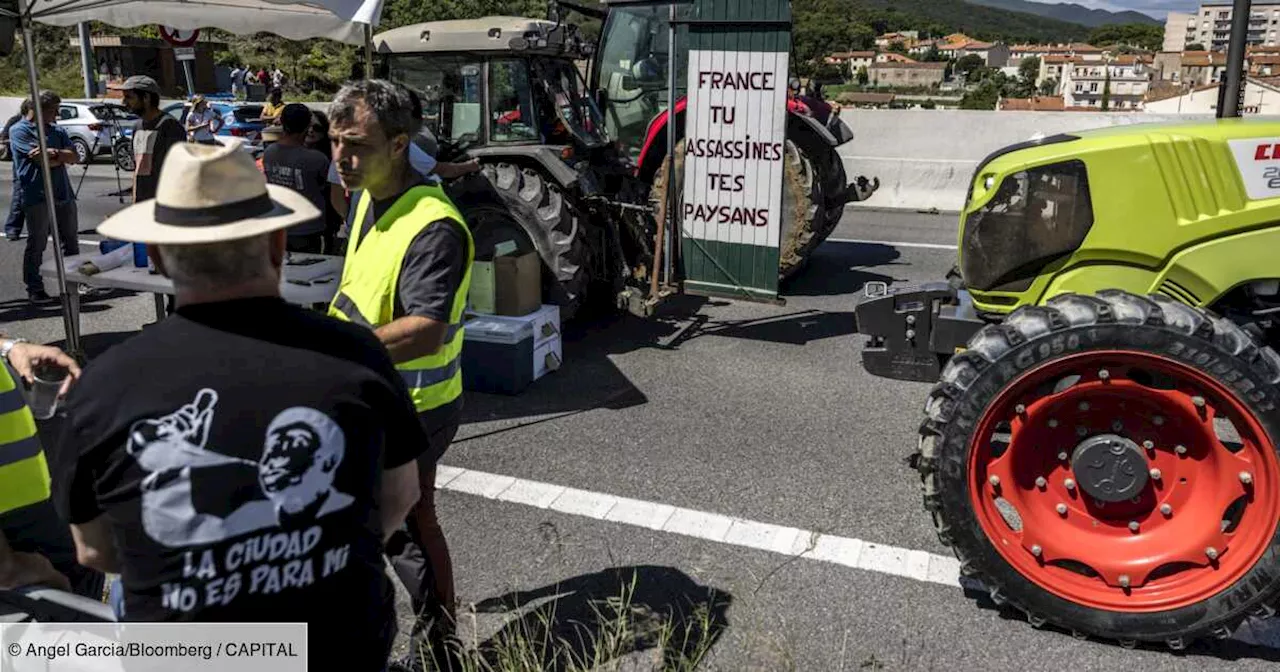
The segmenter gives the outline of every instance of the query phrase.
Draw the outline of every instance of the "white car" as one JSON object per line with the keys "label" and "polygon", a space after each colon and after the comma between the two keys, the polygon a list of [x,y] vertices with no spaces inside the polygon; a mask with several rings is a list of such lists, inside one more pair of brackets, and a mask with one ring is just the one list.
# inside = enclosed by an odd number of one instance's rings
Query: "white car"
{"label": "white car", "polygon": [[139,118],[122,105],[114,103],[64,101],[60,106],[57,123],[70,137],[82,164],[94,156],[105,154],[111,155],[117,131],[131,130],[139,123]]}

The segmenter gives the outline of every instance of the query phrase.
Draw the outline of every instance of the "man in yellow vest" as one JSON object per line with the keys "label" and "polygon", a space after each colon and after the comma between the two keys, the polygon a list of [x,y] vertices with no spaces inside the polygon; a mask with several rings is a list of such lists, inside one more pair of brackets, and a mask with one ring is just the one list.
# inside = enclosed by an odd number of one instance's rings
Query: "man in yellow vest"
{"label": "man in yellow vest", "polygon": [[31,380],[34,369],[43,364],[52,364],[68,369],[71,374],[62,392],[81,374],[77,363],[59,349],[0,336],[0,415],[0,591],[40,585],[74,591],[87,597],[100,598],[104,579],[102,574],[76,564],[74,545],[68,525],[59,518],[51,500],[50,475],[46,458],[38,437],[34,417],[25,402],[19,379]]}
{"label": "man in yellow vest", "polygon": [[338,93],[330,112],[333,159],[344,189],[360,194],[351,203],[347,227],[350,232],[342,278],[329,315],[371,327],[387,349],[406,383],[429,439],[426,452],[419,458],[421,499],[409,516],[405,532],[389,541],[386,550],[411,596],[418,617],[408,659],[392,669],[419,669],[426,658],[438,669],[458,669],[453,653],[454,592],[451,562],[434,507],[435,467],[456,433],[461,416],[463,321],[475,249],[464,219],[439,185],[427,182],[411,165],[407,153],[420,125],[409,90],[384,80],[367,80],[347,85]]}

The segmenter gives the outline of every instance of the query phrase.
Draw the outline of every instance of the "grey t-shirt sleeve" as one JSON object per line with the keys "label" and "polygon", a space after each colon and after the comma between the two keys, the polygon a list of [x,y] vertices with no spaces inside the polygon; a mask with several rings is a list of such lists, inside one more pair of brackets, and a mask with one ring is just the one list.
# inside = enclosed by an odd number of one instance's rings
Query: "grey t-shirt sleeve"
{"label": "grey t-shirt sleeve", "polygon": [[460,288],[468,254],[466,236],[454,220],[444,219],[428,227],[415,238],[405,256],[398,282],[397,301],[397,312],[406,316],[418,316],[448,323],[455,296]]}

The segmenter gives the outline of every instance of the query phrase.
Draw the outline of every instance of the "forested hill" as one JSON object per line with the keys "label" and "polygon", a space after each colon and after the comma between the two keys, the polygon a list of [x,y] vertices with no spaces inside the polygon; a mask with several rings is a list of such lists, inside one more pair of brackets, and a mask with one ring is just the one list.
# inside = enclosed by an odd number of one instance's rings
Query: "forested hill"
{"label": "forested hill", "polygon": [[971,4],[1031,14],[1092,27],[1113,24],[1131,24],[1164,25],[1161,21],[1146,14],[1135,11],[1111,11],[1086,7],[1076,3],[1058,2],[1034,2],[1030,0],[965,0]]}

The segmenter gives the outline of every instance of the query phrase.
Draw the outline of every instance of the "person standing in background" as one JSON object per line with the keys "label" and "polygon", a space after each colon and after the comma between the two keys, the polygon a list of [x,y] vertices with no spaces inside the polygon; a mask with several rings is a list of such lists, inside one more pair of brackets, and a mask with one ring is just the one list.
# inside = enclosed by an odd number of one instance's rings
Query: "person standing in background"
{"label": "person standing in background", "polygon": [[178,121],[160,110],[160,88],[153,78],[139,75],[130,77],[119,87],[123,92],[123,103],[142,120],[134,131],[133,146],[135,156],[134,203],[154,198],[162,166],[171,148],[186,141],[187,133]]}
{"label": "person standing in background", "polygon": [[272,88],[277,89],[282,89],[285,79],[285,73],[279,69],[278,65],[273,64],[271,73],[270,73]]}
{"label": "person standing in background", "polygon": [[186,127],[189,141],[201,144],[219,144],[214,137],[221,124],[221,118],[202,95],[197,95],[193,100],[191,109],[187,116]]}
{"label": "person standing in background", "polygon": [[244,77],[247,69],[237,65],[231,72],[231,92],[234,99],[240,99],[244,93],[244,88],[245,82]]}
{"label": "person standing in background", "polygon": [[282,89],[277,88],[273,88],[270,93],[269,99],[267,103],[263,105],[260,121],[269,125],[278,125],[280,122],[280,116],[284,108]]}
{"label": "person standing in background", "polygon": [[[9,241],[18,241],[21,237],[25,222],[25,215],[19,181],[15,178],[12,184],[12,193],[10,210],[4,225],[4,234]],[[17,123],[29,117],[31,110],[31,99],[24,99],[20,106],[19,114],[12,117],[8,120],[0,133],[3,137],[5,143],[10,145],[10,157],[13,153],[10,136],[12,127]]]}
{"label": "person standing in background", "polygon": [[[15,181],[19,183],[29,233],[23,257],[23,276],[30,303],[37,305],[49,305],[57,302],[45,290],[40,268],[54,222],[50,221],[46,198],[52,199],[55,207],[58,230],[64,256],[79,255],[77,206],[66,166],[78,163],[78,156],[68,134],[55,124],[61,100],[58,95],[50,91],[42,91],[37,100],[45,123],[47,155],[42,158],[35,116],[17,123],[10,129]],[[49,163],[53,192],[46,195],[42,167],[43,162]]]}
{"label": "person standing in background", "polygon": [[[325,249],[327,254],[342,255],[344,251],[339,244],[338,234],[343,225],[348,208],[344,190],[340,184],[333,184],[331,179],[327,191],[325,214]],[[313,110],[311,124],[305,139],[305,145],[322,153],[330,164],[332,157],[332,148],[329,133],[329,121],[327,115],[319,110]]]}
{"label": "person standing in background", "polygon": [[287,251],[319,254],[325,252],[324,245],[325,219],[323,213],[327,206],[326,191],[329,160],[318,151],[305,146],[305,139],[312,121],[312,114],[305,105],[293,103],[284,106],[281,116],[281,134],[279,140],[264,150],[262,161],[263,171],[269,184],[286,187],[303,195],[315,206],[320,216],[292,226],[287,232]]}

